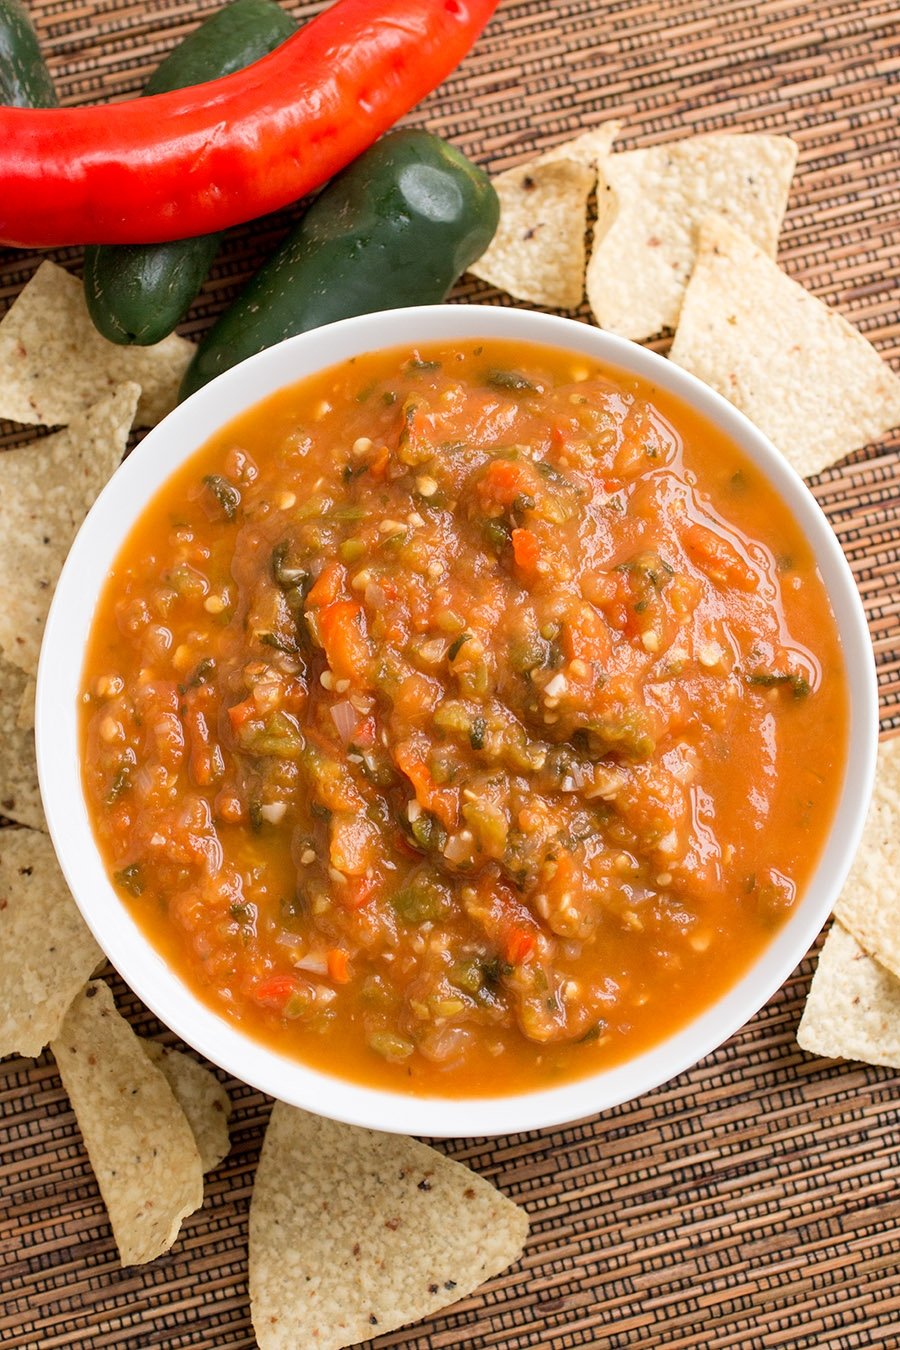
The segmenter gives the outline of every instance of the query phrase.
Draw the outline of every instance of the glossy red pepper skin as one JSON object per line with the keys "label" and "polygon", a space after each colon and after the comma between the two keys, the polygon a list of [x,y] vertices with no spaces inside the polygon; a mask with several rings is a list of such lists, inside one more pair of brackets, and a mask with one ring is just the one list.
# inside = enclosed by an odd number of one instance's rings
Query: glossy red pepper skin
{"label": "glossy red pepper skin", "polygon": [[51,247],[88,243],[153,243],[213,232],[279,208],[314,190],[358,155],[447,76],[463,59],[497,6],[499,0],[339,0],[276,50],[245,70],[197,87],[106,106],[58,109],[0,108],[0,243],[24,247]]}

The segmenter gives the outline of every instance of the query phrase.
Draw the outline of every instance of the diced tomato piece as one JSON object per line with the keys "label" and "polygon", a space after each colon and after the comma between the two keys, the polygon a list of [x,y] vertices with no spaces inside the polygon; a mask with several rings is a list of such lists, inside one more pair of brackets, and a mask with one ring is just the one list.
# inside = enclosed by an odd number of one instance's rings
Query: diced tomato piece
{"label": "diced tomato piece", "polygon": [[348,955],[344,950],[337,948],[328,951],[327,958],[328,975],[333,982],[344,984],[350,980]]}
{"label": "diced tomato piece", "polygon": [[224,770],[224,761],[220,747],[212,737],[206,716],[198,707],[190,706],[185,711],[184,721],[189,735],[190,747],[189,766],[192,779],[197,786],[205,787],[220,779]]}
{"label": "diced tomato piece", "polygon": [[531,464],[525,461],[498,459],[491,462],[486,468],[479,484],[479,492],[483,498],[505,507],[511,505],[519,494],[527,493],[535,484],[535,473]]}
{"label": "diced tomato piece", "polygon": [[363,609],[358,603],[351,601],[337,601],[326,606],[318,613],[318,625],[319,633],[330,668],[338,678],[352,680],[360,684],[364,679],[370,658],[370,652]]}
{"label": "diced tomato piece", "polygon": [[339,889],[336,893],[341,904],[345,909],[355,910],[363,908],[375,895],[378,889],[378,883],[373,877],[364,877],[349,878],[347,884]]}
{"label": "diced tomato piece", "polygon": [[360,719],[353,737],[353,744],[361,749],[371,748],[375,742],[377,727],[374,717],[368,716]]}
{"label": "diced tomato piece", "polygon": [[332,866],[344,875],[353,876],[364,876],[377,859],[377,829],[364,813],[357,811],[346,812],[338,811],[333,813],[330,825],[329,855]]}
{"label": "diced tomato piece", "polygon": [[293,995],[298,992],[299,986],[295,977],[287,974],[280,974],[268,978],[257,984],[252,992],[256,1002],[279,1011],[283,1011]]}
{"label": "diced tomato piece", "polygon": [[242,727],[245,723],[258,715],[256,704],[251,697],[241,703],[229,707],[227,711],[229,720],[232,730],[236,731]]}
{"label": "diced tomato piece", "polygon": [[537,538],[532,530],[525,528],[517,528],[512,531],[512,539],[513,553],[516,564],[522,571],[530,576],[534,574],[541,555],[541,549]]}
{"label": "diced tomato piece", "polygon": [[306,607],[316,607],[329,605],[336,601],[343,590],[346,577],[345,567],[338,563],[333,563],[324,568],[306,596]]}
{"label": "diced tomato piece", "polygon": [[618,575],[610,572],[599,570],[587,570],[582,576],[580,586],[582,596],[591,604],[602,610],[608,605],[615,601],[619,594],[620,586],[620,579]]}
{"label": "diced tomato piece", "polygon": [[504,939],[504,958],[509,964],[516,965],[522,964],[534,951],[536,946],[536,935],[534,931],[522,928],[516,928],[508,931]]}
{"label": "diced tomato piece", "polygon": [[377,481],[381,481],[385,478],[390,458],[389,452],[387,447],[381,447],[376,453],[369,466],[369,470],[373,478]]}
{"label": "diced tomato piece", "polygon": [[178,715],[173,712],[161,712],[149,729],[148,738],[159,761],[168,771],[174,771],[179,768],[183,760],[185,749],[184,725]]}
{"label": "diced tomato piece", "polygon": [[686,530],[683,537],[685,548],[692,558],[713,581],[721,585],[728,585],[744,591],[755,591],[758,586],[758,575],[741,557],[733,545],[725,538],[707,527],[695,523]]}
{"label": "diced tomato piece", "polygon": [[604,664],[608,661],[611,653],[611,641],[609,629],[603,618],[593,606],[586,602],[571,608],[566,616],[562,632],[562,642],[564,653],[569,661],[576,659]]}
{"label": "diced tomato piece", "polygon": [[401,743],[394,749],[394,757],[398,766],[412,783],[417,801],[422,808],[437,817],[448,830],[455,830],[459,819],[459,802],[457,789],[441,787],[435,784],[427,767],[418,757],[413,746],[408,743]]}
{"label": "diced tomato piece", "polygon": [[222,791],[216,798],[214,806],[216,817],[229,824],[241,823],[245,818],[243,805],[239,797],[232,791]]}

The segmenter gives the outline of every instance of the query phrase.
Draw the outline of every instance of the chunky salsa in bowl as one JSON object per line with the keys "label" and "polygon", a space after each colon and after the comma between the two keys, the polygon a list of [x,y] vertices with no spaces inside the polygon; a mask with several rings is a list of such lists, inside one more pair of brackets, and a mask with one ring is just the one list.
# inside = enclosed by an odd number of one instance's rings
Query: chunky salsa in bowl
{"label": "chunky salsa in bowl", "polygon": [[[86,816],[121,907],[200,1007],[277,1062],[410,1098],[471,1099],[558,1092],[645,1058],[716,1010],[795,920],[825,855],[846,783],[852,695],[840,630],[817,550],[765,470],[723,428],[653,377],[583,351],[508,339],[469,317],[471,337],[436,335],[345,358],[258,401],[188,454],[131,523],[97,597],[78,686],[78,741]],[[395,1126],[410,1128],[405,1104]]]}

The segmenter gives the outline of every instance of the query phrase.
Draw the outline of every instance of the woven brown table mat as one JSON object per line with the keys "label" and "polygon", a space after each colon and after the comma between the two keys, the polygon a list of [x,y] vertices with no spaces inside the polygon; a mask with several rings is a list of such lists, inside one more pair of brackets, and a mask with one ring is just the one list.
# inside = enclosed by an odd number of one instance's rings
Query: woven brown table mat
{"label": "woven brown table mat", "polygon": [[[530,1210],[533,1234],[521,1265],[442,1316],[374,1343],[417,1350],[624,1347],[850,1348],[900,1345],[900,1134],[897,1075],[863,1066],[822,1061],[801,1052],[793,1039],[814,962],[808,957],[781,991],[743,1031],[690,1072],[638,1101],[565,1129],[441,1147],[489,1176]],[[662,0],[508,0],[467,62],[411,119],[447,136],[485,166],[503,167],[610,115],[625,119],[622,148],[712,129],[787,131],[798,140],[801,154],[779,252],[789,272],[855,322],[895,365],[900,367],[900,8],[883,0],[820,0],[816,3]],[[163,1347],[217,1350],[253,1346],[246,1292],[247,1206],[269,1102],[247,1087],[229,1082],[235,1105],[232,1154],[208,1181],[205,1207],[187,1221],[174,1251],[146,1268],[121,1271],[92,1172],[51,1058],[9,1061],[0,1064],[0,1344],[16,1347]],[[896,439],[858,453],[821,477],[814,489],[842,541],[864,597],[877,658],[885,727],[900,726],[900,448]],[[145,4],[100,0],[32,0],[32,9],[64,101],[114,99],[138,90],[157,59],[218,0],[160,0]],[[184,332],[200,332],[285,226],[283,216],[234,232]],[[0,303],[12,298],[40,261],[36,255],[0,250]],[[141,1030],[169,1037],[116,981],[119,1003]],[[454,298],[509,303],[487,287],[466,280]],[[22,441],[22,431],[0,423],[0,446]],[[77,271],[79,250],[53,255]],[[304,18],[321,5],[287,5]]]}

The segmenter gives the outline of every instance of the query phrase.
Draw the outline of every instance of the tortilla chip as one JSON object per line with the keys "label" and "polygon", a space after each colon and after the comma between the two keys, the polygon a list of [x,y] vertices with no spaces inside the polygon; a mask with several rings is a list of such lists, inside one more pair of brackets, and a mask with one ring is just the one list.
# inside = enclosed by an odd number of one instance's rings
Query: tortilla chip
{"label": "tortilla chip", "polygon": [[58,1033],[73,999],[105,958],[82,919],[59,868],[49,837],[31,829],[0,829],[0,1057],[16,1053],[35,1058]]}
{"label": "tortilla chip", "polygon": [[414,1140],[343,1125],[276,1103],[267,1129],[252,1196],[249,1225],[249,1275],[252,1319],[260,1350],[295,1350],[299,1346],[328,1350],[354,1345],[428,1315],[463,1297],[519,1258],[529,1226],[525,1213],[473,1172]]}
{"label": "tortilla chip", "polygon": [[46,616],[60,571],[76,533],[92,503],[122,458],[139,393],[137,384],[124,384],[72,421],[67,428],[43,440],[0,455],[0,590],[4,598],[0,613],[0,647],[7,659],[29,674],[35,673]]}
{"label": "tortilla chip", "polygon": [[142,1044],[151,1061],[163,1072],[191,1127],[200,1155],[204,1175],[214,1170],[231,1149],[228,1123],[231,1110],[230,1100],[225,1090],[213,1073],[190,1056],[152,1041],[143,1040]]}
{"label": "tortilla chip", "polygon": [[0,656],[0,815],[37,830],[46,830],[38,783],[33,728],[21,726],[21,710],[31,682],[26,674]]}
{"label": "tortilla chip", "polygon": [[153,1065],[140,1039],[116,1010],[110,990],[101,980],[88,985],[76,998],[52,1047],[64,1086],[70,1098],[109,1216],[123,1266],[147,1263],[169,1249],[177,1239],[182,1219],[202,1205],[203,1177],[200,1156],[190,1125],[164,1074]]}
{"label": "tortilla chip", "polygon": [[194,351],[194,344],[174,334],[152,347],[114,345],[99,334],[89,316],[80,280],[48,260],[43,262],[0,322],[0,417],[23,423],[48,426],[65,425],[123,382],[135,382],[142,388],[134,425],[153,426],[175,406],[180,382]]}
{"label": "tortilla chip", "polygon": [[621,128],[621,121],[610,120],[554,147],[538,156],[532,163],[541,164],[561,160],[585,164],[595,169],[605,160]]}
{"label": "tortilla chip", "polygon": [[609,156],[602,164],[598,186],[598,217],[587,275],[587,290],[590,306],[601,327],[639,341],[676,325],[686,286],[696,259],[697,227],[711,212],[720,212],[749,236],[763,251],[773,257],[798,151],[795,143],[785,136],[715,134]]}
{"label": "tortilla chip", "polygon": [[587,203],[597,175],[591,167],[574,161],[553,160],[542,163],[535,162],[506,171],[493,181],[501,204],[500,222],[492,243],[478,261],[469,268],[471,274],[521,299],[550,307],[570,309],[581,304],[585,266],[584,228],[587,216]]}
{"label": "tortilla chip", "polygon": [[670,357],[730,400],[765,433],[801,475],[813,475],[853,450],[875,440],[900,421],[900,380],[858,330],[787,276],[747,238],[718,216],[703,224],[697,265],[689,284]]}
{"label": "tortilla chip", "polygon": [[834,910],[835,917],[850,931],[866,951],[870,953],[896,977],[900,979],[900,735],[879,744],[874,792],[856,859]]}
{"label": "tortilla chip", "polygon": [[[26,730],[33,729],[35,720],[36,681],[32,678],[28,678],[25,683],[20,698],[16,725],[19,729]],[[0,656],[0,664],[4,658]]]}
{"label": "tortilla chip", "polygon": [[620,124],[610,122],[492,179],[500,200],[500,223],[491,245],[469,271],[473,275],[521,299],[550,307],[569,309],[579,306],[584,295],[585,239],[588,200],[596,182],[598,161],[608,152]]}
{"label": "tortilla chip", "polygon": [[839,923],[834,923],[821,951],[805,1009],[797,1033],[797,1041],[804,1050],[827,1057],[859,1060],[872,1064],[900,1068],[900,981],[867,953]]}

